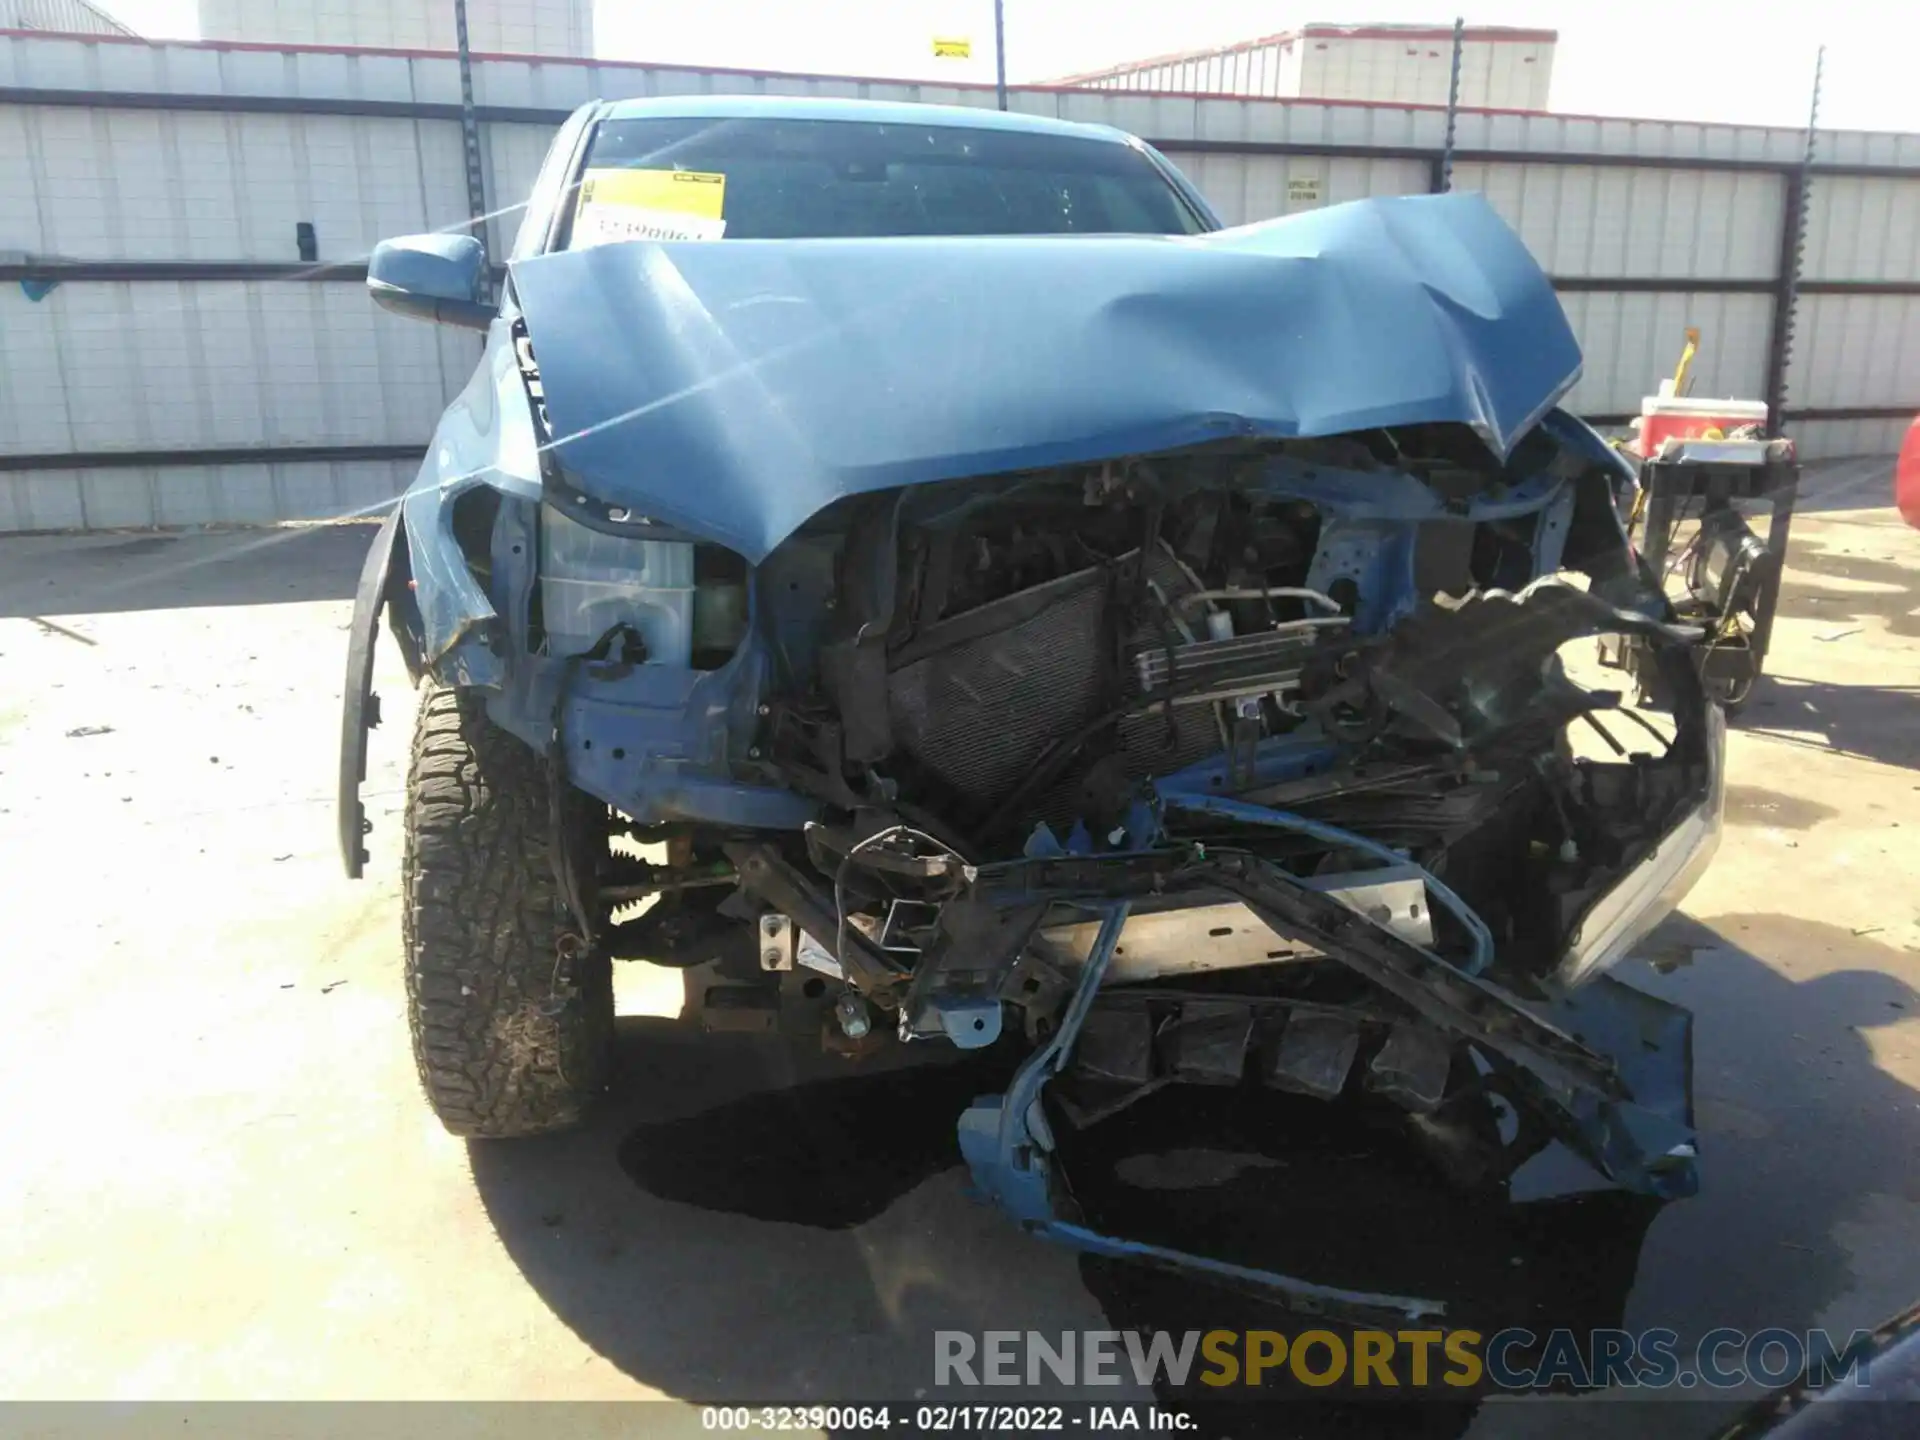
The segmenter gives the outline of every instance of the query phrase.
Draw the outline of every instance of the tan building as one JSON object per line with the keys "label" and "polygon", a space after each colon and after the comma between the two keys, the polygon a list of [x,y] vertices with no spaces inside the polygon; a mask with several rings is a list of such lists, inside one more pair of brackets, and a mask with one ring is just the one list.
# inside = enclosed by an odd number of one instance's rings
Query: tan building
{"label": "tan building", "polygon": [[132,36],[134,32],[105,12],[84,0],[0,0],[0,29],[27,30],[58,33]]}

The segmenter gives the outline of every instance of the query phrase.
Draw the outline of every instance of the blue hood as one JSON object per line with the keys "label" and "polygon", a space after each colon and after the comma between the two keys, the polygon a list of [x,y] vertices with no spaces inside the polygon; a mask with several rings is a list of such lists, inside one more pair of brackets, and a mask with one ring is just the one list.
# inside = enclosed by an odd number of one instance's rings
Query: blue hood
{"label": "blue hood", "polygon": [[591,494],[728,545],[756,563],[814,514],[841,496],[901,486],[1160,451],[1236,436],[1307,437],[1421,422],[1463,422],[1502,457],[1578,379],[1580,352],[1549,282],[1512,231],[1475,195],[1368,200],[1196,237],[1041,237],[629,243],[530,258],[512,267],[564,468]]}

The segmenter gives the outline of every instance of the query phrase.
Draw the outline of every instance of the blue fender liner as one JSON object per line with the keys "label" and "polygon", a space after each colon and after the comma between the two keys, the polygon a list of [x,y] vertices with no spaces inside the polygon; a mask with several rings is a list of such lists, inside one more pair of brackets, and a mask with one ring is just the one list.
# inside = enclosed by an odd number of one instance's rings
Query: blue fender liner
{"label": "blue fender liner", "polygon": [[[368,856],[362,841],[370,829],[359,793],[365,778],[369,731],[381,722],[379,698],[373,691],[373,669],[381,614],[405,593],[410,574],[407,549],[403,542],[400,512],[397,508],[388,514],[370,546],[357,587],[343,691],[337,801],[337,816],[342,860],[348,879],[360,879]],[[409,634],[396,625],[409,671],[418,676],[421,662]]]}

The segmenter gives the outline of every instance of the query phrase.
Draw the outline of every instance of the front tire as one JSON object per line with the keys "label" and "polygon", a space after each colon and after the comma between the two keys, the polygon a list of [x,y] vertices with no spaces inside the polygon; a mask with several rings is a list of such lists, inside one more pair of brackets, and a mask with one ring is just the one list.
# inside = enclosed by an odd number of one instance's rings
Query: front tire
{"label": "front tire", "polygon": [[585,950],[560,898],[553,870],[548,778],[544,763],[530,748],[489,721],[479,694],[430,685],[418,711],[407,788],[403,882],[403,929],[409,1020],[416,1065],[429,1105],[451,1134],[466,1137],[517,1137],[564,1129],[578,1124],[605,1083],[611,1050],[613,1007],[610,961]]}

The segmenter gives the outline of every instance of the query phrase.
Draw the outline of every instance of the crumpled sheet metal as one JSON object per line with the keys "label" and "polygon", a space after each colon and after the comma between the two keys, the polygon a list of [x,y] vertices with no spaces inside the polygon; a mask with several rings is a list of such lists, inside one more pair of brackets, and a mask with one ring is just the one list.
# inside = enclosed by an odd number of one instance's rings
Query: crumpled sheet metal
{"label": "crumpled sheet metal", "polygon": [[1479,196],[1377,198],[1195,237],[987,237],[617,244],[517,261],[512,280],[538,360],[563,468],[595,496],[727,545],[756,563],[814,514],[843,495],[1151,452],[1226,438],[1322,436],[1381,426],[1455,421],[1472,427],[1502,456],[1579,378],[1580,352],[1550,284],[1518,238]]}
{"label": "crumpled sheet metal", "polygon": [[[1618,1185],[1668,1200],[1697,1190],[1697,1144],[1691,1114],[1691,1017],[1686,1011],[1604,976],[1582,992],[1529,1006],[1489,988],[1512,1013],[1499,1027],[1509,1042],[1518,1037],[1511,1021],[1532,1018],[1537,1041],[1549,1042],[1577,1024],[1586,1040],[1577,1047],[1605,1069],[1605,1084],[1588,1084],[1552,1060],[1552,1049],[1496,1043],[1490,1048],[1512,1050],[1533,1105],[1572,1149]],[[1060,1173],[1041,1093],[1071,1060],[1124,929],[1130,901],[1087,898],[1082,907],[1101,918],[1101,927],[1055,1035],[1020,1066],[1006,1094],[980,1098],[959,1119],[959,1144],[977,1189],[1033,1233],[1080,1250],[1209,1277],[1232,1288],[1268,1297],[1299,1311],[1364,1321],[1386,1316],[1412,1320],[1445,1313],[1441,1300],[1348,1290],[1200,1254],[1103,1234],[1061,1213],[1056,1201],[1071,1203],[1071,1187]],[[1487,1042],[1478,1024],[1465,1024],[1444,1005],[1413,1004],[1428,1022],[1469,1041]],[[1244,1032],[1224,1004],[1201,1017],[1216,1032],[1230,1027],[1241,1040],[1232,1053],[1243,1061]],[[1399,1064],[1387,1081],[1404,1087],[1418,1067]],[[1219,1081],[1228,1067],[1207,1066],[1199,1079]],[[1427,1038],[1409,1032],[1418,1049]],[[1323,946],[1339,959],[1339,945]]]}

